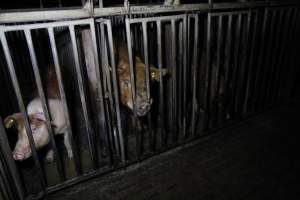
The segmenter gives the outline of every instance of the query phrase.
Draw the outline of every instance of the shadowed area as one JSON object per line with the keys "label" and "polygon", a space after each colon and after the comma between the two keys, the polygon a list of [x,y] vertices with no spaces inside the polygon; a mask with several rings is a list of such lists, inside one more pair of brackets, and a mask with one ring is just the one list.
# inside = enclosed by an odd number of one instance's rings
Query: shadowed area
{"label": "shadowed area", "polygon": [[119,172],[112,175],[94,179],[88,183],[84,183],[52,195],[48,199],[88,199],[93,200],[100,199],[104,200],[123,199],[133,200],[168,199],[219,199],[298,199],[300,195],[298,188],[299,182],[296,173],[300,166],[298,151],[298,137],[299,131],[298,126],[299,122],[300,100],[269,111],[222,130],[207,139],[204,139],[195,145],[156,157],[141,165],[130,169],[125,173]]}

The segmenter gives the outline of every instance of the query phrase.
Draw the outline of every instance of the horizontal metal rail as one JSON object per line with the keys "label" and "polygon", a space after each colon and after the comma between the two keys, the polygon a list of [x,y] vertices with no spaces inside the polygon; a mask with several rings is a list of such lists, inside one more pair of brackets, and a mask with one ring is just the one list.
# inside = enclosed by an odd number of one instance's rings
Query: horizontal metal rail
{"label": "horizontal metal rail", "polygon": [[[124,7],[106,7],[102,8],[94,8],[93,12],[89,12],[89,10],[78,8],[73,8],[54,10],[32,10],[28,11],[20,10],[15,10],[7,12],[0,12],[0,23],[8,23],[27,22],[38,21],[53,20],[72,19],[76,19],[92,17],[97,17],[128,14],[128,10]],[[175,6],[161,5],[134,6],[130,6],[130,14],[164,13],[180,12],[193,11],[203,11],[225,9],[234,9],[251,8],[275,6],[300,5],[297,1],[293,2],[257,2],[235,3],[215,3],[210,7],[208,3],[192,4],[183,4]]]}

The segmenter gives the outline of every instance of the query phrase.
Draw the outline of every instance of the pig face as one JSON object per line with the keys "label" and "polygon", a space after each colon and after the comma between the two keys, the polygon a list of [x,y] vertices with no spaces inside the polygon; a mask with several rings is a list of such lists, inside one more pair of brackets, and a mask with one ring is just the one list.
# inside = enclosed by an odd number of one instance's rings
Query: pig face
{"label": "pig face", "polygon": [[[114,48],[118,59],[117,69],[118,81],[120,93],[121,103],[128,108],[133,111],[133,107],[132,90],[130,75],[130,68],[128,50],[125,44],[121,44],[116,48]],[[153,99],[147,98],[146,77],[146,67],[142,60],[137,56],[135,56],[135,81],[136,81],[135,85],[136,103],[135,107],[136,107],[135,113],[139,116],[143,116],[147,114],[151,108],[152,100]],[[165,76],[167,72],[164,68],[160,73],[159,69],[150,66],[150,75],[151,81],[160,81],[159,77],[161,72]]]}
{"label": "pig face", "polygon": [[[136,69],[136,114],[139,116],[143,116],[150,110],[152,101],[151,100],[149,101],[147,97],[145,79],[145,72],[141,66],[137,64]],[[133,110],[132,88],[131,82],[130,79],[130,73],[129,66],[128,64],[124,64],[123,66],[118,68],[118,72],[121,100],[122,104],[126,106],[130,109]]]}
{"label": "pig face", "polygon": [[[15,126],[17,128],[18,132],[18,140],[13,151],[13,158],[20,161],[29,158],[32,154],[32,152],[29,144],[29,140],[27,136],[25,127],[24,123],[24,119],[21,113],[15,113],[15,114],[8,116],[4,121],[5,127],[8,128]],[[37,113],[35,114],[30,114],[28,115],[31,129],[36,150],[48,144],[50,140],[48,132],[46,127],[45,120],[43,113]]]}
{"label": "pig face", "polygon": [[[137,57],[136,70],[136,75],[135,73],[136,80],[136,86],[135,84],[136,90],[135,89],[136,95],[136,112],[137,116],[143,116],[147,114],[151,108],[152,100],[151,98],[147,99],[146,77],[145,71],[146,69],[144,64]],[[130,68],[128,63],[124,63],[120,62],[118,66],[118,75],[120,92],[121,100],[122,104],[126,106],[131,110],[133,110],[132,89],[130,78]],[[159,81],[159,70],[153,67],[150,67],[150,77],[152,81]],[[163,75],[165,75],[167,71],[162,71]]]}

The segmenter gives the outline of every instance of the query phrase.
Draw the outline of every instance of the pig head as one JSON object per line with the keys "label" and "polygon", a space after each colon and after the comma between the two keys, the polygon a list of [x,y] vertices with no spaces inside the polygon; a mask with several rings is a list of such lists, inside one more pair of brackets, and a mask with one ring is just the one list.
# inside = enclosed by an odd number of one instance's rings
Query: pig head
{"label": "pig head", "polygon": [[[130,74],[130,66],[129,61],[128,50],[125,45],[121,45],[117,47],[117,55],[118,61],[117,68],[119,88],[120,89],[121,103],[128,108],[133,111],[132,87],[131,83]],[[152,103],[152,99],[147,97],[146,78],[146,66],[138,56],[135,56],[135,79],[136,107],[136,115],[140,117],[145,115],[149,112]],[[151,81],[159,81],[160,72],[158,68],[150,67],[150,75]],[[165,69],[161,71],[162,75],[166,75],[166,71]]]}
{"label": "pig head", "polygon": [[[13,158],[16,160],[22,160],[26,159],[31,156],[32,153],[29,145],[29,141],[26,132],[24,123],[24,119],[21,113],[16,113],[12,115],[7,117],[4,121],[6,128],[9,128],[15,125],[18,131],[18,140],[15,146],[15,148],[13,152]],[[44,146],[49,143],[49,137],[47,129],[44,122],[45,120],[43,114],[39,113],[35,113],[37,114],[31,114],[27,117],[29,117],[30,127],[32,131],[34,142],[37,149],[38,149]]]}
{"label": "pig head", "polygon": [[[48,130],[46,125],[46,121],[45,116],[43,112],[41,99],[35,98],[28,104],[27,109],[28,117],[36,150],[46,146],[50,142],[50,138]],[[16,160],[24,160],[31,156],[32,152],[30,147],[23,116],[21,113],[16,113],[9,116],[4,120],[4,124],[6,128],[16,127],[18,134],[18,140],[13,151],[13,158]],[[72,158],[72,153],[67,136],[65,133],[66,127],[66,122],[65,122],[63,105],[59,99],[49,99],[48,101],[49,109],[52,121],[51,122],[55,134],[65,134],[65,145],[68,151],[68,156]]]}

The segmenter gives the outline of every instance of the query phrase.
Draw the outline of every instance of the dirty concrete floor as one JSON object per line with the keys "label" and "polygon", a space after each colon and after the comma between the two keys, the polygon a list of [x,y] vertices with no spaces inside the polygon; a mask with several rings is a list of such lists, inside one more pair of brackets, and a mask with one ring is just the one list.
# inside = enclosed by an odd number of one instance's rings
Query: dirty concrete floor
{"label": "dirty concrete floor", "polygon": [[89,181],[50,196],[46,199],[55,200],[69,199],[74,200],[122,200],[179,200],[183,199],[194,200],[222,200],[226,199],[231,200],[241,199],[245,200],[272,199],[300,199],[300,181],[296,175],[300,165],[299,147],[300,140],[298,140],[300,120],[299,114],[300,110],[300,100],[289,105],[266,112],[236,125],[225,129],[214,135],[192,146],[154,158],[134,170],[129,170],[125,173],[101,177]]}

